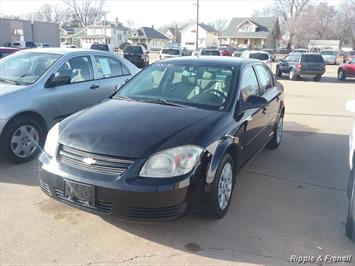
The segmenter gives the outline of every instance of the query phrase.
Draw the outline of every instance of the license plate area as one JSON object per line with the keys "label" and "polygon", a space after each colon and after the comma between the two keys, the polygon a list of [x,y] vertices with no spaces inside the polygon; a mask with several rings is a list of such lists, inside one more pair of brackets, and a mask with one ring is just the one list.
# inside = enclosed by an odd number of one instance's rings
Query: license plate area
{"label": "license plate area", "polygon": [[95,188],[94,186],[76,182],[65,180],[65,196],[66,200],[82,205],[89,207],[95,207]]}

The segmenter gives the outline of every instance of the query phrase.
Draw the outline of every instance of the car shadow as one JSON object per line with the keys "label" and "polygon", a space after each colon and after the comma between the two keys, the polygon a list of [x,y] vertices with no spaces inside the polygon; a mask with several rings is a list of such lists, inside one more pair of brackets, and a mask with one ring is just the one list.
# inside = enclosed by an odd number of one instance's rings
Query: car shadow
{"label": "car shadow", "polygon": [[[312,78],[308,78],[304,77],[304,78],[301,77],[297,80],[295,81],[313,82],[318,83],[339,83],[350,84],[355,82],[355,78],[347,78],[344,80],[338,80],[337,77],[326,76],[322,76],[322,79],[318,82],[314,81]],[[294,81],[289,80],[288,76],[284,75],[280,77],[276,77],[276,80],[287,80],[292,82]]]}

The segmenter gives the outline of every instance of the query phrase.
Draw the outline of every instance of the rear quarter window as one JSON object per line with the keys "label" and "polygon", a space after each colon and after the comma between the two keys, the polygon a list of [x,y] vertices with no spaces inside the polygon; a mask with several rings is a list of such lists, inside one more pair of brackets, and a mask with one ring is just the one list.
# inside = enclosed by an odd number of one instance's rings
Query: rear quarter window
{"label": "rear quarter window", "polygon": [[250,53],[249,58],[251,58],[261,60],[267,60],[269,59],[269,55],[265,53]]}
{"label": "rear quarter window", "polygon": [[320,63],[324,63],[323,57],[320,55],[303,55],[302,58],[302,62],[309,62]]}

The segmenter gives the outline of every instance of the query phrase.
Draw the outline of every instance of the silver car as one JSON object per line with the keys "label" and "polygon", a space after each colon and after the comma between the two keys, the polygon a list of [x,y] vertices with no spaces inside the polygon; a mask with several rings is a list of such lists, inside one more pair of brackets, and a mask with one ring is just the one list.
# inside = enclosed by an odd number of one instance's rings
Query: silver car
{"label": "silver car", "polygon": [[111,95],[119,87],[140,70],[123,58],[109,52],[79,49],[44,48],[38,49],[24,50],[0,60],[0,149],[8,159],[16,163],[22,163],[30,160],[37,155],[44,142],[47,130],[51,128],[55,123],[76,112],[100,102]]}
{"label": "silver car", "polygon": [[332,50],[324,50],[319,53],[322,55],[322,56],[326,64],[329,64],[336,65],[337,61],[336,62],[337,56],[337,52]]}

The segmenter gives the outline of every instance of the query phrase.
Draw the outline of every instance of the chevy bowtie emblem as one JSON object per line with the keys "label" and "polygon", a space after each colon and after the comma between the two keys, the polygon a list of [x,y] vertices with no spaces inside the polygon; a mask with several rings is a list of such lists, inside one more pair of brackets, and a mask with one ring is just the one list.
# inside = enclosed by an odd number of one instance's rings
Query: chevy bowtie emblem
{"label": "chevy bowtie emblem", "polygon": [[90,165],[92,165],[96,163],[96,160],[95,160],[91,158],[84,158],[82,161],[87,164]]}

